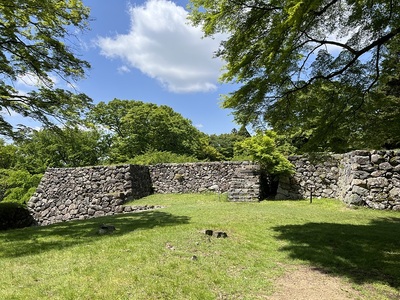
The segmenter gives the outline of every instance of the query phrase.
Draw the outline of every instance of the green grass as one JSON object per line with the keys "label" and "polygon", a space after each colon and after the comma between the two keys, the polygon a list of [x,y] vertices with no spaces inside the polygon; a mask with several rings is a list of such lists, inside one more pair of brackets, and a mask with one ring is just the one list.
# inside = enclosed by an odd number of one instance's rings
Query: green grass
{"label": "green grass", "polygon": [[[59,224],[43,227],[26,228],[0,232],[0,299],[227,299],[264,299],[273,292],[273,281],[292,265],[305,264],[342,277],[358,289],[365,299],[398,299],[400,286],[400,213],[347,208],[337,200],[315,199],[311,205],[306,201],[266,201],[259,203],[229,203],[221,196],[210,194],[206,195],[155,195],[133,202],[139,205],[163,205],[164,209]],[[225,239],[209,238],[201,232],[206,229],[225,231],[229,236]],[[101,235],[97,233],[101,223],[113,224],[117,229],[113,234]]]}

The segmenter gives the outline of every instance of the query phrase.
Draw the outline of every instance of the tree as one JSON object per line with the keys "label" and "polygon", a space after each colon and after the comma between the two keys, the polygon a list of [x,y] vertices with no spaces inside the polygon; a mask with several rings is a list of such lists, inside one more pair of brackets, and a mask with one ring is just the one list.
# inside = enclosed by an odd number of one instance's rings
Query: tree
{"label": "tree", "polygon": [[95,106],[89,115],[88,120],[95,125],[107,129],[109,133],[111,143],[110,158],[110,162],[126,162],[138,155],[151,151],[164,151],[191,156],[195,156],[202,151],[202,144],[200,140],[203,134],[193,126],[190,120],[184,118],[170,107],[163,105],[159,106],[154,104],[135,101],[115,99],[106,104],[102,102]]}
{"label": "tree", "polygon": [[[82,30],[88,27],[87,22],[89,15],[89,9],[79,0],[65,0],[61,1],[49,0],[45,1],[39,0],[24,0],[6,1],[2,0],[0,4],[0,72],[2,76],[0,80],[0,111],[14,112],[26,117],[30,117],[40,121],[46,125],[51,124],[54,119],[70,120],[78,120],[79,114],[87,108],[91,101],[85,94],[75,94],[70,91],[56,88],[51,77],[57,76],[68,82],[76,80],[84,75],[85,69],[89,67],[89,63],[80,59],[73,53],[71,32],[74,28]],[[15,88],[15,82],[26,77],[30,77],[37,81],[37,88],[27,93],[22,93]],[[12,136],[13,128],[0,113],[0,135]]]}
{"label": "tree", "polygon": [[214,145],[212,140],[212,136],[209,136],[203,133],[201,133],[201,135],[199,139],[199,144],[195,152],[195,156],[200,160],[207,161],[222,161],[227,159]]}
{"label": "tree", "polygon": [[94,129],[83,129],[71,126],[61,129],[50,129],[32,130],[24,134],[24,137],[15,143],[18,148],[19,160],[17,167],[20,169],[26,170],[33,174],[37,174],[44,173],[48,167],[76,167],[91,166],[100,164],[106,160],[108,148],[108,144],[102,137],[101,133]]}
{"label": "tree", "polygon": [[248,156],[251,160],[259,162],[263,168],[265,170],[271,175],[288,175],[292,174],[294,170],[292,165],[282,153],[275,141],[277,137],[276,133],[272,131],[260,132],[260,131],[255,135],[237,143],[236,142],[235,149],[236,155],[244,156]]}
{"label": "tree", "polygon": [[[301,139],[309,147],[335,144],[335,133],[339,127],[346,128],[363,144],[366,140],[361,138],[366,127],[354,120],[361,119],[382,104],[384,111],[387,104],[377,97],[376,92],[387,69],[383,64],[398,64],[398,48],[400,32],[400,5],[399,1],[383,0],[378,1],[330,0],[314,0],[310,1],[292,0],[239,0],[229,1],[191,0],[191,19],[196,25],[201,25],[206,35],[211,35],[222,32],[228,33],[216,55],[226,60],[226,70],[221,79],[225,81],[235,81],[242,84],[239,89],[224,98],[224,107],[233,109],[236,120],[241,124],[269,125],[281,133],[293,122],[305,124],[308,128],[307,132],[300,133]],[[352,147],[349,136],[344,129],[339,133],[343,151]],[[389,119],[398,123],[400,118],[398,114]],[[388,126],[390,122],[381,122],[381,128]],[[323,118],[329,115],[329,121]]]}
{"label": "tree", "polygon": [[41,175],[33,175],[25,170],[18,170],[18,164],[20,159],[19,150],[17,146],[13,144],[7,144],[2,140],[0,138],[0,202],[5,201],[22,203],[27,201],[34,192],[41,178]]}
{"label": "tree", "polygon": [[400,133],[400,98],[396,94],[397,78],[388,74],[397,74],[393,72],[385,73],[381,77],[376,87],[367,94],[360,93],[359,87],[334,81],[333,82],[319,81],[301,92],[291,99],[290,110],[282,100],[274,104],[274,110],[266,113],[268,119],[276,131],[285,134],[288,140],[296,147],[298,152],[309,152],[322,151],[345,152],[354,149],[368,149],[394,148],[399,147]]}
{"label": "tree", "polygon": [[[353,111],[354,105],[367,101],[360,96],[357,89],[351,86],[344,86],[337,82],[327,82],[319,81],[314,84],[291,99],[291,108],[287,110],[287,107],[283,101],[278,101],[274,106],[274,112],[268,111],[267,116],[276,131],[284,134],[290,140],[291,144],[297,148],[297,152],[311,152],[324,151],[345,152],[350,149],[363,148],[368,141],[364,142],[365,112],[361,110],[357,112]],[[348,105],[348,98],[352,99],[353,105]]]}
{"label": "tree", "polygon": [[5,140],[0,139],[0,169],[8,169],[13,168],[16,164],[18,159],[17,157],[17,153],[18,149],[15,145],[11,144],[7,144],[3,141]]}
{"label": "tree", "polygon": [[400,120],[399,122],[400,111],[400,39],[398,39],[389,45],[389,50],[382,64],[383,71],[379,81],[378,89],[374,93],[373,98],[378,100],[372,103],[374,106],[369,110],[373,112],[367,119],[366,126],[375,129],[366,131],[370,135],[365,138],[379,144],[380,144],[389,149],[400,148]]}
{"label": "tree", "polygon": [[221,157],[225,160],[231,160],[234,156],[234,152],[235,144],[251,136],[243,125],[239,130],[234,129],[229,133],[222,134],[218,135],[214,134],[210,135],[210,142],[211,146],[215,148],[223,157]]}
{"label": "tree", "polygon": [[18,203],[23,204],[29,201],[30,197],[34,194],[42,176],[41,174],[30,174],[28,171],[24,170],[4,169],[0,169],[0,201],[10,202],[14,202]]}

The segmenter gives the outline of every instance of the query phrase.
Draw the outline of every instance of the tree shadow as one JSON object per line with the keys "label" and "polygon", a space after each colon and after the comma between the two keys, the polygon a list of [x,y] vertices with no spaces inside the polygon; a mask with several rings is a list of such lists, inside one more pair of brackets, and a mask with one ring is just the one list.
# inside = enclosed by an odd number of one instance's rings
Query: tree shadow
{"label": "tree shadow", "polygon": [[277,239],[289,241],[288,245],[281,248],[282,251],[287,251],[292,258],[308,261],[322,272],[333,273],[346,277],[358,284],[366,283],[381,282],[397,289],[400,287],[400,218],[380,218],[367,225],[359,225],[328,223],[309,223],[301,225],[292,225],[278,226],[273,228],[277,233]]}
{"label": "tree shadow", "polygon": [[[166,212],[158,211],[146,211],[140,212],[101,217],[80,221],[70,221],[46,226],[25,228],[0,232],[0,257],[17,257],[42,253],[48,251],[90,243],[103,239],[127,234],[137,230],[149,230],[157,227],[172,226],[189,223],[190,218],[186,216],[176,216]],[[99,229],[102,224],[112,224],[116,229],[113,233],[105,234],[100,234]]]}

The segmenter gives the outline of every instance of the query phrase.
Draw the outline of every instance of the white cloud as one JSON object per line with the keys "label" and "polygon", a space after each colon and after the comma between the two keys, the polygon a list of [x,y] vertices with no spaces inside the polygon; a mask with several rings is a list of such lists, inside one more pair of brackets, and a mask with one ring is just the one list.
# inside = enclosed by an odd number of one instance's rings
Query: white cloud
{"label": "white cloud", "polygon": [[123,65],[118,68],[118,73],[122,74],[127,73],[131,72],[130,71],[129,67],[125,65]]}
{"label": "white cloud", "polygon": [[76,82],[72,81],[66,81],[60,80],[60,78],[53,74],[48,74],[48,80],[45,80],[32,73],[26,73],[26,74],[18,76],[15,82],[15,86],[19,95],[27,95],[29,92],[41,87],[47,87],[52,88],[56,87],[66,89],[72,91],[78,91],[79,87]]}
{"label": "white cloud", "polygon": [[50,75],[49,76],[49,80],[45,81],[36,75],[32,73],[26,73],[26,74],[17,78],[16,84],[23,87],[27,88],[31,88],[43,86],[52,86],[58,84],[59,81],[57,77]]}
{"label": "white cloud", "polygon": [[109,58],[121,58],[130,66],[138,69],[149,77],[157,79],[171,91],[176,93],[212,91],[216,89],[216,82],[223,63],[218,59],[213,58],[213,54],[218,48],[220,39],[202,38],[203,34],[200,28],[191,26],[187,18],[188,13],[181,7],[170,1],[164,0],[149,0],[142,6],[130,7],[131,27],[128,34],[119,34],[114,37],[100,37],[97,42],[103,55]]}
{"label": "white cloud", "polygon": [[204,126],[203,124],[196,124],[195,127],[200,129],[201,128],[205,127]]}

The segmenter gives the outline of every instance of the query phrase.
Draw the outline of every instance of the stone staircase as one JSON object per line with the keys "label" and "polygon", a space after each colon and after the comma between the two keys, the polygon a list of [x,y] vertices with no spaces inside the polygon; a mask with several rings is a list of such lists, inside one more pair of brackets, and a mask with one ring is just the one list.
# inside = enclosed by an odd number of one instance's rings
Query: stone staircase
{"label": "stone staircase", "polygon": [[259,165],[251,164],[247,165],[244,165],[236,170],[234,175],[231,181],[230,186],[228,192],[228,197],[229,201],[236,202],[256,202],[260,200],[260,169]]}

